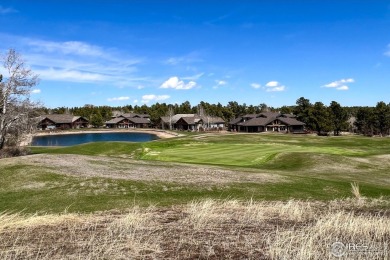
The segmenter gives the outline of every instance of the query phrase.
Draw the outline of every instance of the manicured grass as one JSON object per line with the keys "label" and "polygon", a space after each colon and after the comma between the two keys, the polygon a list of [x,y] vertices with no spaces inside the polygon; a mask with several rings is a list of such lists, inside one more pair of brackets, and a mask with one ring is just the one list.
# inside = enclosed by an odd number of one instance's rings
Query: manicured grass
{"label": "manicured grass", "polygon": [[[195,163],[225,165],[236,166],[259,167],[273,159],[279,154],[288,153],[292,157],[304,153],[358,157],[363,157],[390,153],[390,138],[344,137],[322,137],[260,134],[256,135],[248,135],[236,134],[238,135],[212,136],[204,136],[198,139],[192,138],[185,138],[177,140],[171,140],[164,142],[147,143],[143,146],[150,149],[140,158],[144,159]],[[278,160],[274,163],[284,163]]]}

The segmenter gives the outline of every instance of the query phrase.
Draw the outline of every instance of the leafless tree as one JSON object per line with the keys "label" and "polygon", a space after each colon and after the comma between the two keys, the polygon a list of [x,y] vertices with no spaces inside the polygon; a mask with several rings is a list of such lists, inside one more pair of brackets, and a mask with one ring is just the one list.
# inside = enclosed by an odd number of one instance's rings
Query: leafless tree
{"label": "leafless tree", "polygon": [[14,144],[18,142],[25,132],[29,132],[31,124],[29,124],[31,119],[30,114],[34,105],[29,98],[32,87],[38,84],[38,76],[29,69],[19,53],[18,53],[13,49],[9,49],[1,58],[2,67],[0,71],[4,75],[0,75],[0,150],[3,149],[8,140]]}

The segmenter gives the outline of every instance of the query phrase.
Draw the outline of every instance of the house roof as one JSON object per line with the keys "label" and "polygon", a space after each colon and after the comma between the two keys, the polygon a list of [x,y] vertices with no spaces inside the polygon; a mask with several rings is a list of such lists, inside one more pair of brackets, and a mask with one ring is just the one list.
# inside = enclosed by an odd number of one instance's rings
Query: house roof
{"label": "house roof", "polygon": [[40,121],[42,121],[46,118],[53,122],[57,124],[72,123],[81,118],[88,122],[89,121],[85,118],[80,116],[76,116],[65,114],[52,114],[48,115],[42,115]]}
{"label": "house roof", "polygon": [[181,121],[182,121],[187,124],[190,125],[198,124],[201,120],[203,122],[201,123],[205,123],[205,119],[201,117],[195,116],[197,117],[182,117],[175,123],[177,124]]}
{"label": "house roof", "polygon": [[258,116],[258,114],[247,114],[242,116],[244,118],[254,118]]}
{"label": "house roof", "polygon": [[176,123],[179,119],[180,121],[180,118],[193,118],[197,116],[196,114],[174,114],[176,115],[172,116],[172,123]]}
{"label": "house roof", "polygon": [[241,123],[242,118],[240,117],[233,119],[229,122],[230,125],[234,125],[239,123],[240,121]]}
{"label": "house roof", "polygon": [[289,125],[304,125],[306,124],[302,122],[297,120],[294,115],[288,114],[284,115],[284,116],[279,113],[273,112],[265,112],[257,115],[257,117],[248,120],[244,122],[240,122],[242,121],[242,117],[237,118],[230,121],[229,124],[233,125],[254,126],[265,126],[277,119],[284,124]]}
{"label": "house roof", "polygon": [[289,118],[279,117],[278,119],[283,123],[285,123],[287,125],[304,125],[306,124],[302,122],[297,120],[298,119],[293,118]]}
{"label": "house roof", "polygon": [[151,117],[147,114],[143,114],[131,113],[125,113],[120,115],[121,117],[130,118],[147,118]]}
{"label": "house roof", "polygon": [[[172,116],[171,115],[171,120],[172,124],[175,124],[180,118],[185,117],[189,118],[190,117],[194,117],[198,115],[195,114],[176,114]],[[161,117],[161,120],[165,123],[169,123],[170,119],[170,117],[168,116],[163,116],[165,117]]]}
{"label": "house roof", "polygon": [[126,119],[127,118],[121,117],[116,117],[118,118],[114,118],[104,123],[107,124],[116,124]]}
{"label": "house roof", "polygon": [[225,122],[225,120],[220,117],[206,117],[202,118],[205,123],[216,124],[224,124]]}
{"label": "house roof", "polygon": [[297,116],[293,114],[281,114],[280,118],[281,117],[291,118],[295,118]]}
{"label": "house roof", "polygon": [[[172,123],[172,124],[176,124],[178,120],[182,119],[180,118],[185,118],[185,121],[188,122],[192,122],[191,124],[197,123],[197,122],[201,120],[205,123],[216,124],[221,123],[225,123],[225,121],[220,117],[204,116],[200,116],[196,114],[176,114],[171,117]],[[160,118],[163,123],[169,123],[170,119],[170,117],[169,116],[165,116]]]}
{"label": "house roof", "polygon": [[149,124],[150,122],[151,121],[147,118],[139,118],[135,117],[133,118],[128,118],[130,121],[136,124]]}
{"label": "house roof", "polygon": [[280,116],[281,114],[277,112],[263,112],[261,113],[257,116],[261,116],[262,115],[268,118],[275,118]]}
{"label": "house roof", "polygon": [[258,118],[253,118],[247,121],[242,123],[242,125],[247,126],[264,126],[268,124],[277,118],[256,117]]}
{"label": "house roof", "polygon": [[181,122],[179,121],[183,121],[187,124],[190,125],[194,125],[195,123],[195,117],[182,117],[175,123]]}
{"label": "house roof", "polygon": [[[201,120],[202,120],[204,124],[223,124],[226,122],[221,117],[215,116],[200,116],[196,114],[176,114],[171,117],[172,123],[172,124],[176,124],[182,117],[186,123],[189,124],[193,124],[197,123]],[[169,116],[162,116],[160,118],[163,123],[168,124],[170,119]]]}
{"label": "house roof", "polygon": [[148,118],[137,118],[139,117],[132,118],[119,117],[112,119],[106,122],[106,124],[117,124],[123,121],[123,120],[127,120],[132,123],[135,124],[149,124],[150,122]]}
{"label": "house roof", "polygon": [[164,117],[160,117],[160,120],[164,123],[169,123],[169,116],[162,116]]}

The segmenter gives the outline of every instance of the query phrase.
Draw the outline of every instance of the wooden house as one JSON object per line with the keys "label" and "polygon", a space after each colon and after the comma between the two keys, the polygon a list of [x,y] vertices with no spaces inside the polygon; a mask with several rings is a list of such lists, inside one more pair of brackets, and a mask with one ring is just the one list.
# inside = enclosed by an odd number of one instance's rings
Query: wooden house
{"label": "wooden house", "polygon": [[150,127],[151,121],[150,123],[149,115],[145,114],[124,113],[126,114],[122,114],[117,117],[105,122],[107,128],[146,128]]}
{"label": "wooden house", "polygon": [[205,130],[221,129],[225,127],[225,122],[222,118],[218,117],[204,116],[200,116],[196,114],[177,114],[170,117],[169,116],[161,117],[160,120],[160,127],[163,129],[170,129],[170,126],[174,130],[181,130],[198,131],[202,129]]}
{"label": "wooden house", "polygon": [[236,118],[229,122],[229,130],[239,132],[277,132],[300,133],[304,133],[304,123],[297,120],[294,115],[290,114],[282,114],[274,112],[265,112],[258,114],[251,114]]}
{"label": "wooden house", "polygon": [[44,115],[40,117],[38,124],[38,129],[44,130],[49,129],[47,130],[62,129],[69,129],[84,128],[88,127],[89,121],[85,118],[80,116],[76,116],[63,114],[52,114],[50,115]]}

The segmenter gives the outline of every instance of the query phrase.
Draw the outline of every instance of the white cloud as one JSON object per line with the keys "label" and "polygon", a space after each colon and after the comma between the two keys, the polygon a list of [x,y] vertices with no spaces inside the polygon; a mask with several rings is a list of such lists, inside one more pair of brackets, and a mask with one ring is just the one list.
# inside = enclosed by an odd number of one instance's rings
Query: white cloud
{"label": "white cloud", "polygon": [[48,68],[43,70],[42,69],[34,70],[34,72],[38,74],[41,78],[48,80],[66,81],[77,82],[90,82],[103,81],[106,79],[104,75],[96,73],[85,72],[77,70],[56,69],[52,68]]}
{"label": "white cloud", "polygon": [[348,83],[354,83],[355,81],[354,79],[350,78],[345,78],[347,79],[343,79],[332,82],[323,86],[323,87],[330,88],[335,88],[337,90],[348,90],[349,88]]}
{"label": "white cloud", "polygon": [[325,87],[332,88],[339,86],[339,83],[337,82],[333,82],[331,83],[330,83],[326,85],[325,86]]}
{"label": "white cloud", "polygon": [[266,86],[267,87],[276,87],[280,85],[280,83],[276,81],[271,81],[267,83]]}
{"label": "white cloud", "polygon": [[23,50],[23,57],[35,73],[39,74],[42,81],[48,80],[55,81],[89,83],[94,83],[101,82],[108,86],[123,87],[136,87],[147,83],[150,84],[152,80],[148,77],[140,77],[136,75],[138,71],[137,65],[143,62],[145,58],[137,57],[133,57],[117,49],[101,47],[84,42],[74,41],[68,41],[62,42],[58,41],[47,41],[36,38],[30,38],[7,34],[0,32],[1,46],[12,46],[16,49]]}
{"label": "white cloud", "polygon": [[144,86],[143,85],[139,85],[137,88],[138,90],[139,88],[139,90],[144,88]]}
{"label": "white cloud", "polygon": [[281,92],[285,90],[285,86],[281,85],[283,86],[280,86],[269,88],[266,89],[267,92]]}
{"label": "white cloud", "polygon": [[168,58],[164,63],[170,65],[176,65],[184,63],[188,63],[201,62],[204,60],[199,57],[201,53],[194,51],[188,54],[183,56],[173,57]]}
{"label": "white cloud", "polygon": [[119,87],[129,87],[134,86],[134,82],[139,83],[147,81],[149,78],[133,76],[137,72],[137,68],[135,67],[136,61],[132,64],[121,62],[123,61],[109,60],[101,57],[92,59],[91,61],[87,61],[86,59],[80,60],[69,57],[61,57],[55,58],[56,54],[52,56],[53,58],[46,57],[42,56],[32,59],[33,70],[38,73],[43,80],[56,80],[76,82],[87,82],[94,83],[97,81],[103,81]]}
{"label": "white cloud", "polygon": [[261,84],[255,83],[251,83],[253,84],[250,84],[252,88],[258,89],[261,88]]}
{"label": "white cloud", "polygon": [[160,88],[171,88],[179,90],[186,90],[194,88],[197,84],[195,81],[190,81],[187,83],[183,83],[185,82],[181,80],[177,77],[175,76],[170,78],[161,85]]}
{"label": "white cloud", "polygon": [[168,95],[157,95],[151,94],[149,95],[143,95],[142,98],[141,102],[143,103],[147,103],[151,101],[160,101],[165,100],[170,98],[170,96]]}
{"label": "white cloud", "polygon": [[285,90],[285,86],[280,83],[276,81],[272,81],[268,82],[265,86],[266,86],[265,90],[268,92],[281,92]]}
{"label": "white cloud", "polygon": [[103,49],[97,46],[91,45],[87,43],[76,41],[57,42],[40,40],[32,40],[27,43],[31,46],[34,46],[35,49],[52,53],[55,52],[59,52],[65,54],[72,54],[86,56],[103,56],[105,52],[104,53]]}
{"label": "white cloud", "polygon": [[4,7],[0,5],[0,14],[5,14],[14,13],[18,12],[18,11],[12,8],[8,7]]}
{"label": "white cloud", "polygon": [[218,88],[227,84],[227,81],[221,80],[215,80],[215,81],[217,85],[213,86],[213,89],[218,89]]}
{"label": "white cloud", "polygon": [[335,89],[340,90],[347,90],[350,88],[348,86],[344,85],[342,86],[341,86]]}
{"label": "white cloud", "polygon": [[125,96],[121,96],[121,97],[108,98],[107,101],[111,102],[116,101],[122,101],[129,100],[129,97]]}
{"label": "white cloud", "polygon": [[30,92],[33,94],[37,94],[41,93],[41,90],[39,89],[35,89]]}

